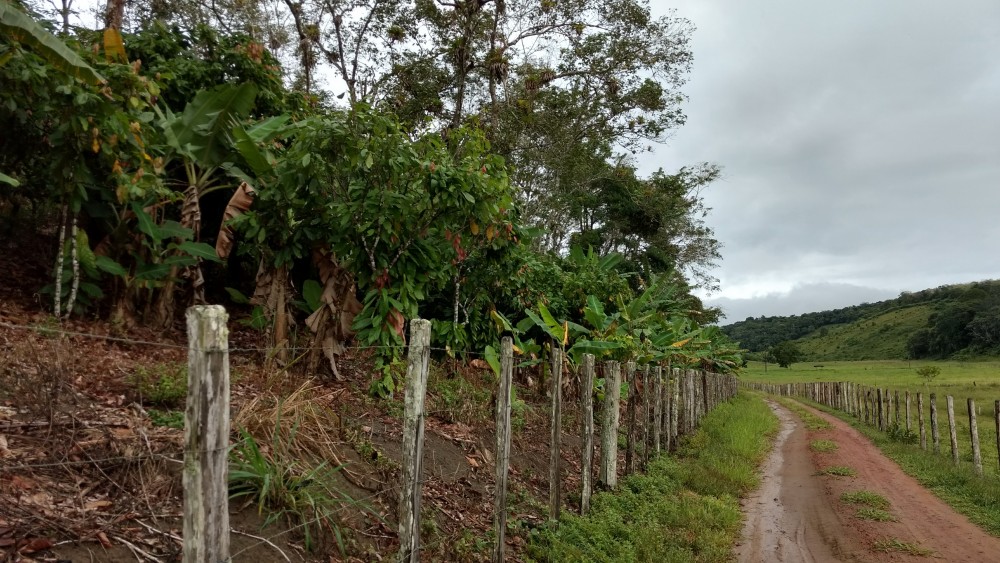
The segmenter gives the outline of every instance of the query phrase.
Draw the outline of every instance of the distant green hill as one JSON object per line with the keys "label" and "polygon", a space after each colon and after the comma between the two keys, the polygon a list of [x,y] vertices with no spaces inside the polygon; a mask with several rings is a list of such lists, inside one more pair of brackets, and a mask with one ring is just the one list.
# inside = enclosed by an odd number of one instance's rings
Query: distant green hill
{"label": "distant green hill", "polygon": [[722,327],[723,332],[752,352],[761,352],[783,341],[795,341],[807,361],[860,360],[919,358],[943,358],[1000,354],[1000,281],[989,280],[975,283],[947,286],[915,292],[907,292],[892,300],[794,316],[752,318]]}
{"label": "distant green hill", "polygon": [[795,341],[803,355],[803,359],[808,361],[903,359],[907,358],[907,343],[911,335],[927,326],[929,317],[934,313],[934,304],[925,303],[915,305],[899,307],[863,318],[848,324],[825,326]]}

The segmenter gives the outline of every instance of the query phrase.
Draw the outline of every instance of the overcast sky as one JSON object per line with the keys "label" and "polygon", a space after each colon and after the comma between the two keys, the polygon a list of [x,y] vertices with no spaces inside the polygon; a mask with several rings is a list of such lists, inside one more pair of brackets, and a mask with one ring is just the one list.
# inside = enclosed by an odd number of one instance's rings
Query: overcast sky
{"label": "overcast sky", "polygon": [[725,176],[703,192],[712,211],[708,221],[724,246],[722,264],[715,272],[722,288],[705,302],[723,306],[729,323],[751,316],[804,313],[894,297],[901,291],[1000,277],[1000,0],[843,0],[836,2],[792,0],[652,0],[654,11],[664,15],[671,7],[698,27],[693,37],[694,67],[686,88],[688,122],[668,144],[640,163],[645,172],[708,161],[722,165]]}

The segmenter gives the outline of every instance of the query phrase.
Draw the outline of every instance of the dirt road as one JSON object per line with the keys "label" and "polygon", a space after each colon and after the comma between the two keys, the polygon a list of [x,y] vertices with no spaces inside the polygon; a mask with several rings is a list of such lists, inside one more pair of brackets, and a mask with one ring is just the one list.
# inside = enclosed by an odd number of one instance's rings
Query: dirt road
{"label": "dirt road", "polygon": [[[781,421],[781,427],[773,450],[763,467],[762,486],[742,505],[746,516],[742,539],[736,550],[737,560],[744,563],[786,562],[791,563],[926,561],[932,558],[950,562],[988,563],[1000,561],[1000,540],[981,530],[921,486],[881,453],[867,438],[842,421],[817,411],[811,411],[830,423],[831,429],[807,430],[797,416],[774,402],[772,408]],[[861,490],[875,492],[889,500],[889,512],[898,520],[892,523],[863,520],[856,517],[857,507],[840,501],[841,493]],[[814,453],[808,445],[815,440],[831,440],[839,446],[834,452]],[[858,473],[852,477],[839,477],[819,474],[822,469],[837,466],[849,467]],[[927,552],[917,556],[907,552],[910,546]],[[892,550],[886,552],[875,549],[878,542]]]}

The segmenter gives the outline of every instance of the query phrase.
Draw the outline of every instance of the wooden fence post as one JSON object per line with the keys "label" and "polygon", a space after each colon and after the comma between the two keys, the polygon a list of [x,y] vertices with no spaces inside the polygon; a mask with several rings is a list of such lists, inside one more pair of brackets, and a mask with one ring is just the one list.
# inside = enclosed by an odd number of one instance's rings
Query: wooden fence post
{"label": "wooden fence post", "polygon": [[885,415],[883,391],[880,387],[876,389],[877,411],[877,428],[880,430],[885,430],[885,422],[884,424]]}
{"label": "wooden fence post", "polygon": [[227,313],[221,305],[191,307],[186,312],[189,348],[188,365],[188,387],[184,426],[183,515],[183,562],[189,563],[228,561],[230,555],[230,536],[228,502],[228,451],[230,428],[230,403]]}
{"label": "wooden fence post", "polygon": [[617,485],[617,447],[619,416],[620,390],[620,363],[613,361],[608,361],[605,365],[605,399],[602,411],[601,460],[599,475],[599,481],[605,488],[613,490]]}
{"label": "wooden fence post", "polygon": [[896,427],[899,428],[900,426],[900,408],[899,391],[895,389],[894,394],[894,422]]}
{"label": "wooden fence post", "polygon": [[996,438],[998,458],[998,464],[1000,464],[1000,400],[996,400],[994,404],[994,415],[996,434]]}
{"label": "wooden fence post", "polygon": [[957,436],[957,431],[955,421],[954,401],[953,396],[949,395],[946,398],[947,413],[949,425],[951,452],[954,465],[958,465],[959,461],[959,456]]}
{"label": "wooden fence post", "polygon": [[931,430],[933,446],[933,450],[936,455],[940,455],[940,440],[936,401],[936,393],[930,393],[930,408]]}
{"label": "wooden fence post", "polygon": [[399,515],[400,552],[398,561],[415,563],[419,561],[419,527],[421,492],[422,452],[424,433],[425,401],[430,351],[431,322],[423,319],[412,319],[410,323],[410,339],[404,403],[403,438],[402,447],[402,467],[403,475]]}
{"label": "wooden fence post", "polygon": [[589,510],[592,491],[592,468],[594,424],[593,413],[593,387],[595,360],[594,354],[584,354],[583,358],[581,388],[582,439],[581,484],[581,515],[585,515]]}
{"label": "wooden fence post", "polygon": [[645,468],[648,464],[652,447],[652,434],[650,426],[651,406],[651,396],[650,367],[647,363],[643,368],[642,377],[643,421],[643,439],[642,466]]}
{"label": "wooden fence post", "polygon": [[994,404],[994,414],[996,433],[996,437],[998,457],[998,464],[1000,464],[1000,400],[996,400]]}
{"label": "wooden fence post", "polygon": [[905,393],[905,426],[907,434],[911,433],[912,428],[911,423],[911,396],[908,390]]}
{"label": "wooden fence post", "polygon": [[653,428],[653,449],[655,454],[659,455],[661,452],[662,441],[661,440],[664,419],[663,414],[664,401],[663,388],[663,371],[662,366],[658,365],[653,369],[654,385],[654,400],[653,417],[654,421]]}
{"label": "wooden fence post", "polygon": [[924,418],[923,415],[923,395],[919,391],[917,394],[917,411],[921,450],[927,451],[927,438]]}
{"label": "wooden fence post", "polygon": [[969,419],[971,442],[974,468],[977,475],[983,476],[983,468],[980,447],[980,442],[978,432],[978,426],[977,415],[975,407],[975,402],[973,398],[967,398],[967,405]]}
{"label": "wooden fence post", "polygon": [[511,393],[513,362],[512,340],[509,336],[501,339],[499,386],[496,405],[496,449],[494,522],[495,539],[492,562],[502,563],[504,559],[506,522],[507,518],[506,503],[511,435]]}
{"label": "wooden fence post", "polygon": [[681,370],[678,368],[672,368],[673,376],[671,395],[670,412],[670,429],[669,433],[670,437],[670,447],[671,451],[676,450],[680,431],[679,425],[680,393],[680,376]]}
{"label": "wooden fence post", "polygon": [[625,374],[627,385],[626,424],[626,446],[625,475],[634,474],[636,461],[635,455],[636,427],[636,406],[637,399],[636,378],[636,366],[634,361],[629,361],[626,365],[626,370]]}
{"label": "wooden fence post", "polygon": [[558,343],[553,340],[551,352],[552,367],[551,378],[550,456],[549,481],[549,519],[558,521],[561,505],[560,469],[561,453],[561,406],[562,360],[562,349]]}

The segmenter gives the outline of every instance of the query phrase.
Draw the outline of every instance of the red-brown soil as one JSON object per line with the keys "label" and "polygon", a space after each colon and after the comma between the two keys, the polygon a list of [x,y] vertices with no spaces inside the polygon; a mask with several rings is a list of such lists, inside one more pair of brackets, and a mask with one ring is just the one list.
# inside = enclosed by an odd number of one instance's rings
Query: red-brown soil
{"label": "red-brown soil", "polygon": [[[747,519],[741,544],[736,553],[740,562],[825,562],[830,561],[885,562],[926,561],[928,557],[951,562],[983,563],[1000,560],[1000,539],[987,534],[932,494],[885,456],[864,436],[843,421],[811,409],[814,414],[830,423],[830,429],[807,430],[801,421],[782,406],[772,402],[772,407],[783,423],[773,452],[763,468],[764,474],[761,488],[743,503]],[[840,501],[841,494],[861,490],[878,493],[890,501],[889,512],[897,518],[897,522],[877,522],[855,517],[857,507]],[[873,549],[875,542],[892,538],[934,552],[929,557],[897,552],[880,552]],[[853,477],[839,477],[820,474],[821,470],[836,466],[849,467],[858,473]],[[831,440],[839,446],[835,451],[824,453],[812,451],[808,445],[815,440]]]}

